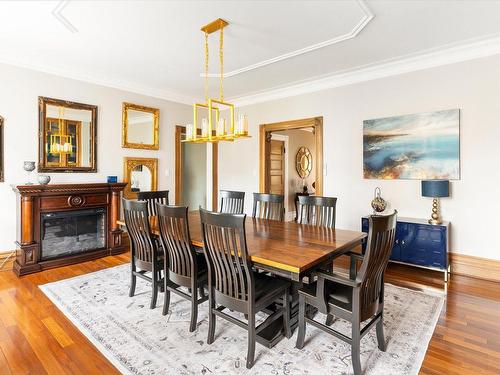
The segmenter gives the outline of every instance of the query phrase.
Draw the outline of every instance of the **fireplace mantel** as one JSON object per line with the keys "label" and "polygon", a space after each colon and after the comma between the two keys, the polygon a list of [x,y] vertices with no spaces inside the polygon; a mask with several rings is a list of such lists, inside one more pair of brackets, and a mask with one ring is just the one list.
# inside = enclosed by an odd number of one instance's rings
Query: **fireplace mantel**
{"label": "fireplace mantel", "polygon": [[[122,237],[123,232],[116,223],[120,214],[120,198],[126,183],[92,183],[88,184],[63,184],[41,185],[24,185],[12,186],[17,198],[17,242],[18,248],[14,265],[14,272],[19,276],[40,271],[46,269],[80,262],[120,253],[127,250]],[[106,248],[48,260],[41,260],[41,215],[48,212],[59,212],[93,208],[97,207],[106,208],[107,223]]]}

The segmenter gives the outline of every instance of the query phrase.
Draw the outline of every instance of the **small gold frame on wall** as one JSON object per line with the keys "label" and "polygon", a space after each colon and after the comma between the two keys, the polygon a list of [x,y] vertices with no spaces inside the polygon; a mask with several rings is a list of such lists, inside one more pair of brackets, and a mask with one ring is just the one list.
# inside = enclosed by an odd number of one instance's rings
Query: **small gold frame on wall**
{"label": "small gold frame on wall", "polygon": [[158,162],[158,158],[125,157],[124,159],[123,182],[126,182],[127,184],[124,189],[123,194],[126,199],[137,199],[137,193],[131,191],[131,176],[132,172],[136,167],[141,166],[147,167],[151,173],[151,191],[156,191],[157,189]]}
{"label": "small gold frame on wall", "polygon": [[[151,150],[159,150],[159,114],[160,110],[156,108],[148,107],[135,104],[131,103],[124,102],[122,108],[122,147],[125,148],[146,149]],[[137,143],[129,140],[129,128],[128,111],[133,110],[141,112],[152,113],[153,115],[153,143],[151,144]]]}

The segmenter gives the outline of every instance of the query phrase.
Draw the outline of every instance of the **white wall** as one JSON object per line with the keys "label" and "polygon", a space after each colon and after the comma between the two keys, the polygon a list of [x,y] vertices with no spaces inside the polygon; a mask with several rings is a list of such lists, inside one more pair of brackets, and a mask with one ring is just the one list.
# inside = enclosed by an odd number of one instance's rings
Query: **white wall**
{"label": "white wall", "polygon": [[461,180],[452,182],[452,198],[442,199],[442,216],[452,223],[451,251],[487,258],[500,259],[500,251],[495,235],[498,225],[497,221],[500,210],[500,98],[500,56],[487,58],[386,78],[245,107],[237,109],[249,115],[251,139],[221,144],[219,150],[219,183],[221,188],[247,191],[246,212],[251,213],[251,193],[258,191],[259,145],[258,124],[319,116],[324,117],[324,157],[327,173],[324,177],[324,195],[338,197],[337,226],[341,228],[360,230],[360,216],[370,213],[370,204],[375,186],[381,186],[383,197],[403,216],[426,218],[430,216],[431,200],[420,196],[420,180],[364,180],[362,176],[362,120],[398,115],[456,108],[461,108]]}
{"label": "white wall", "polygon": [[[191,121],[192,111],[190,106],[69,79],[0,64],[0,114],[5,120],[5,182],[0,184],[0,252],[15,249],[14,242],[16,238],[16,209],[15,196],[10,185],[26,182],[26,174],[21,167],[24,160],[37,160],[38,124],[38,96],[43,96],[90,104],[98,106],[98,136],[97,141],[98,173],[51,173],[52,183],[105,182],[108,175],[116,175],[121,182],[123,167],[123,156],[155,157],[159,159],[159,189],[170,189],[172,198],[174,194],[174,128],[176,124],[184,124]],[[121,134],[122,102],[130,102],[160,109],[160,151],[152,151],[121,148]],[[34,171],[32,178],[36,178]]]}

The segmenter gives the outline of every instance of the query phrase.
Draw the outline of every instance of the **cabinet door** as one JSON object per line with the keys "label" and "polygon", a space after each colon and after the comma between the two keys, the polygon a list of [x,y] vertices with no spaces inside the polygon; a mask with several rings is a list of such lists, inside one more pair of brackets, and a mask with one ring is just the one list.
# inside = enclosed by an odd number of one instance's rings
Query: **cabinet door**
{"label": "cabinet door", "polygon": [[[396,261],[401,261],[401,241],[398,239],[402,236],[406,229],[406,223],[399,223],[398,221],[396,229],[395,242],[391,254],[390,259]],[[368,234],[369,230],[369,220],[366,218],[362,218],[362,231]],[[365,239],[362,244],[362,252],[364,255],[366,248],[367,240]]]}
{"label": "cabinet door", "polygon": [[402,261],[418,265],[431,267],[446,268],[446,231],[445,227],[419,224],[408,223],[408,232],[401,241],[402,249],[401,257]]}

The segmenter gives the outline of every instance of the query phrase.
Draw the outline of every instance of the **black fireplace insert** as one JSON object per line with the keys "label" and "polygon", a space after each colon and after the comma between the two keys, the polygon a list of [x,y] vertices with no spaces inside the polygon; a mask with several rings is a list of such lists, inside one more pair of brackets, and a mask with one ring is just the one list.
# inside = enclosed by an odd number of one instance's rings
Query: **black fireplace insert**
{"label": "black fireplace insert", "polygon": [[106,248],[107,219],[107,212],[106,208],[95,208],[67,211],[51,212],[41,214],[41,260],[46,260]]}

